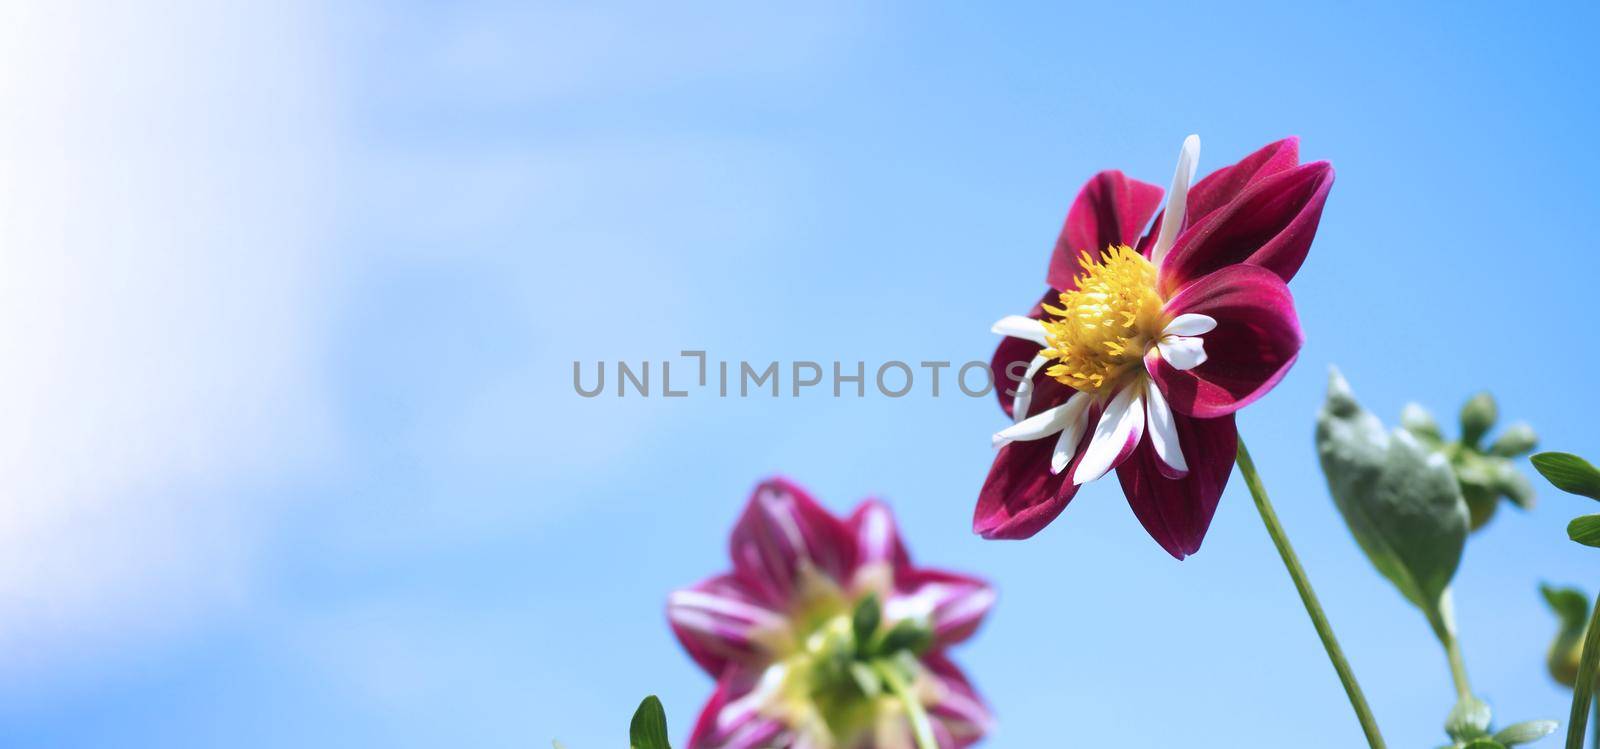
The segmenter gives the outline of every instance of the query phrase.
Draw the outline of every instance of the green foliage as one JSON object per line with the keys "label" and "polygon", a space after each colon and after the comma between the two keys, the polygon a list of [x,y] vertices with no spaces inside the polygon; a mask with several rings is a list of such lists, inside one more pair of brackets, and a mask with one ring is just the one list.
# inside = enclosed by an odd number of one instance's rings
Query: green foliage
{"label": "green foliage", "polygon": [[1421,442],[1446,456],[1455,472],[1470,512],[1472,531],[1481,528],[1493,517],[1502,496],[1525,510],[1533,505],[1535,497],[1532,485],[1515,467],[1514,459],[1531,451],[1537,444],[1537,435],[1527,424],[1515,424],[1509,427],[1487,448],[1480,447],[1483,439],[1498,417],[1498,409],[1491,394],[1481,393],[1474,396],[1462,407],[1460,420],[1461,440],[1452,442],[1446,439],[1432,416],[1418,404],[1408,404],[1402,413],[1402,426]]}
{"label": "green foliage", "polygon": [[1600,500],[1600,471],[1584,459],[1570,453],[1552,452],[1544,452],[1532,456],[1531,460],[1535,468],[1553,485],[1565,492]]}
{"label": "green foliage", "polygon": [[[1378,418],[1360,406],[1342,375],[1332,371],[1326,401],[1317,421],[1316,441],[1323,471],[1337,506],[1355,538],[1374,566],[1433,621],[1442,620],[1441,600],[1459,564],[1468,529],[1468,513],[1455,476],[1445,458],[1422,444],[1411,429],[1388,433]],[[1424,427],[1417,409],[1410,409],[1410,425]]]}
{"label": "green foliage", "polygon": [[1590,514],[1573,519],[1568,526],[1568,534],[1572,541],[1591,547],[1600,547],[1600,514]]}
{"label": "green foliage", "polygon": [[661,701],[652,694],[643,700],[633,716],[630,726],[630,749],[671,749],[667,733],[666,716]]}
{"label": "green foliage", "polygon": [[1534,720],[1513,724],[1493,735],[1493,740],[1506,747],[1534,742],[1554,732],[1559,724],[1552,720]]}

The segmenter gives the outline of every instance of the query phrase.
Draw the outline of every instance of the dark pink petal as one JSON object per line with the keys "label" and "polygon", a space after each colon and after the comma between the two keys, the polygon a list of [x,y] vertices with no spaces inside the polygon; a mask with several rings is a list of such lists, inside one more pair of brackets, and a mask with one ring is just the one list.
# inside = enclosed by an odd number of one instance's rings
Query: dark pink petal
{"label": "dark pink petal", "polygon": [[1111,245],[1126,244],[1131,246],[1137,242],[1143,229],[1160,205],[1163,192],[1161,187],[1129,178],[1119,171],[1102,171],[1090,179],[1079,192],[1070,209],[1052,255],[1047,276],[1047,285],[1060,290],[1076,289],[1075,278],[1079,273],[1079,254],[1085,251],[1097,256]]}
{"label": "dark pink petal", "polygon": [[1118,468],[1118,476],[1131,508],[1149,534],[1169,553],[1180,560],[1199,550],[1231,472],[1236,450],[1237,438],[1234,417],[1229,415],[1211,419],[1197,419],[1173,413],[1180,446],[1190,470],[1183,478],[1169,478],[1169,472],[1149,441],[1145,440],[1131,458]]}
{"label": "dark pink petal", "polygon": [[[946,730],[956,749],[974,744],[989,731],[993,723],[993,719],[987,707],[959,668],[941,653],[937,652],[924,657],[923,662],[936,684],[937,699],[927,707],[930,717]],[[940,747],[949,746],[941,741]]]}
{"label": "dark pink petal", "polygon": [[1334,171],[1328,162],[1317,162],[1279,172],[1249,186],[1231,201],[1194,222],[1180,234],[1160,270],[1161,292],[1169,295],[1209,273],[1234,264],[1245,263],[1266,267],[1287,283],[1301,266],[1312,243],[1329,190],[1334,180]]}
{"label": "dark pink petal", "polygon": [[761,663],[770,659],[764,647],[788,630],[784,616],[761,605],[736,575],[724,575],[709,579],[693,587],[673,592],[668,598],[667,614],[671,628],[690,655],[707,673],[716,676],[721,675],[730,662]]}
{"label": "dark pink petal", "polygon": [[911,566],[908,553],[901,539],[891,511],[885,504],[876,500],[868,500],[861,503],[847,521],[855,540],[858,568],[877,563],[887,563],[896,578],[910,572]]}
{"label": "dark pink petal", "polygon": [[739,702],[740,698],[748,695],[758,682],[758,673],[740,669],[733,669],[719,680],[715,691],[702,710],[688,742],[688,749],[758,749],[774,746],[790,746],[790,739],[785,734],[787,729],[781,722],[761,715],[754,705]]}
{"label": "dark pink petal", "polygon": [[1273,175],[1298,165],[1298,137],[1291,136],[1263,147],[1234,164],[1211,173],[1190,187],[1185,215],[1188,223],[1192,225],[1234,199],[1245,189]]}
{"label": "dark pink petal", "polygon": [[1283,281],[1273,272],[1255,265],[1236,265],[1219,270],[1190,285],[1167,303],[1167,312],[1174,316],[1192,312],[1213,317],[1218,327],[1202,336],[1207,360],[1187,372],[1178,370],[1165,361],[1157,359],[1146,367],[1161,388],[1175,413],[1206,419],[1230,414],[1261,397],[1284,376],[1298,355],[1303,339],[1291,295]]}
{"label": "dark pink petal", "polygon": [[891,619],[910,618],[927,622],[934,629],[935,647],[945,647],[965,640],[974,634],[997,598],[994,591],[984,580],[939,570],[921,569],[911,571],[907,577],[896,580],[896,593],[885,605],[885,616]]}
{"label": "dark pink petal", "polygon": [[999,449],[980,493],[973,520],[973,531],[988,539],[1022,539],[1031,537],[1057,517],[1075,494],[1078,488],[1069,480],[1092,437],[1094,418],[1091,414],[1091,423],[1071,463],[1057,475],[1050,472],[1050,464],[1057,439],[1053,437],[1010,443]]}
{"label": "dark pink petal", "polygon": [[730,552],[735,572],[756,600],[774,609],[783,609],[794,602],[802,570],[818,572],[844,585],[855,565],[855,544],[849,528],[817,503],[801,488],[783,479],[774,478],[764,482],[757,487],[730,537]]}

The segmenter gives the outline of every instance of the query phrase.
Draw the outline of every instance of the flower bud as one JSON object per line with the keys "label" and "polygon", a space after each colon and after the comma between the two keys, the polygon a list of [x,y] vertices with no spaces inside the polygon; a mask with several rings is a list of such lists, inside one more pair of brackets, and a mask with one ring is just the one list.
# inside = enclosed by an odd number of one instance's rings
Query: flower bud
{"label": "flower bud", "polygon": [[1555,588],[1548,585],[1541,585],[1541,591],[1547,603],[1560,620],[1560,628],[1548,651],[1547,658],[1547,667],[1552,678],[1564,685],[1571,687],[1575,685],[1580,662],[1589,613],[1588,597],[1576,588]]}

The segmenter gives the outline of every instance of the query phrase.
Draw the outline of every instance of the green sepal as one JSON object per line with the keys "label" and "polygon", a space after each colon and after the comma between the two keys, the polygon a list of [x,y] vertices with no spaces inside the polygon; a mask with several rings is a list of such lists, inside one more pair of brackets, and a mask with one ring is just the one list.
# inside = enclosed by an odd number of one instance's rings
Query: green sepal
{"label": "green sepal", "polygon": [[1420,440],[1433,445],[1441,444],[1444,440],[1442,432],[1437,422],[1430,412],[1417,403],[1407,403],[1401,413],[1401,425]]}
{"label": "green sepal", "polygon": [[1497,419],[1498,415],[1496,402],[1489,392],[1482,392],[1475,395],[1464,404],[1460,413],[1461,441],[1465,446],[1476,447]]}
{"label": "green sepal", "polygon": [[1490,446],[1489,453],[1503,457],[1516,457],[1530,452],[1537,446],[1538,440],[1536,433],[1527,423],[1517,423],[1506,429],[1501,434]]}
{"label": "green sepal", "polygon": [[1335,370],[1331,372],[1327,398],[1317,422],[1316,441],[1321,464],[1332,497],[1360,547],[1377,569],[1432,620],[1439,617],[1440,601],[1458,567],[1468,531],[1468,511],[1455,475],[1443,455],[1421,445],[1408,430],[1387,433],[1379,419],[1359,405],[1344,378]]}
{"label": "green sepal", "polygon": [[630,746],[634,749],[671,749],[667,734],[666,715],[661,702],[654,694],[643,700],[634,714],[630,726]]}
{"label": "green sepal", "polygon": [[1556,731],[1559,725],[1556,721],[1548,720],[1534,720],[1515,723],[1492,735],[1494,740],[1507,747],[1534,742]]}
{"label": "green sepal", "polygon": [[1553,485],[1565,492],[1600,500],[1600,471],[1584,459],[1570,453],[1552,452],[1544,452],[1533,455],[1530,460],[1536,469]]}
{"label": "green sepal", "polygon": [[933,643],[933,634],[930,628],[908,619],[899,621],[885,634],[875,650],[878,655],[893,655],[901,651],[907,651],[916,655],[923,654]]}
{"label": "green sepal", "polygon": [[852,630],[857,649],[863,649],[870,642],[881,624],[881,605],[876,594],[872,593],[862,598],[856,606],[852,616]]}
{"label": "green sepal", "polygon": [[1532,509],[1535,502],[1535,491],[1529,479],[1514,467],[1510,460],[1502,458],[1495,461],[1494,482],[1495,490],[1508,498],[1520,508],[1524,510]]}
{"label": "green sepal", "polygon": [[1568,533],[1571,540],[1587,546],[1600,548],[1600,514],[1591,514],[1572,519],[1567,528]]}

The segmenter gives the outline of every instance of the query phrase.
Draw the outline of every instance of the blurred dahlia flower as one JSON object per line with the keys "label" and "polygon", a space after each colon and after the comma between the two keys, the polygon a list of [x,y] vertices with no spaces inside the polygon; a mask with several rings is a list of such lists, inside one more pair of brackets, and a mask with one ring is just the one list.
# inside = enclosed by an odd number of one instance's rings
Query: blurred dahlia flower
{"label": "blurred dahlia flower", "polygon": [[1298,355],[1303,338],[1287,284],[1306,258],[1335,174],[1327,162],[1299,165],[1297,138],[1279,140],[1191,185],[1199,154],[1199,137],[1191,135],[1184,143],[1164,212],[1144,231],[1161,202],[1162,189],[1111,170],[1097,174],[1082,189],[1070,209],[1051,258],[1046,280],[1050,289],[1028,315],[1007,316],[993,330],[1005,337],[991,361],[996,379],[1000,403],[1014,423],[993,436],[998,451],[975,508],[974,530],[987,538],[1027,538],[1058,516],[1081,485],[1115,470],[1132,509],[1151,537],[1179,560],[1199,549],[1237,454],[1234,412],[1262,396],[1282,378]]}
{"label": "blurred dahlia flower", "polygon": [[950,749],[972,745],[986,732],[990,716],[976,692],[945,651],[973,634],[996,598],[993,590],[982,580],[913,565],[886,505],[866,500],[846,519],[835,518],[798,486],[778,478],[758,485],[729,539],[732,570],[671,594],[666,611],[672,628],[691,657],[718,682],[691,735],[689,749],[904,749],[935,746]]}

